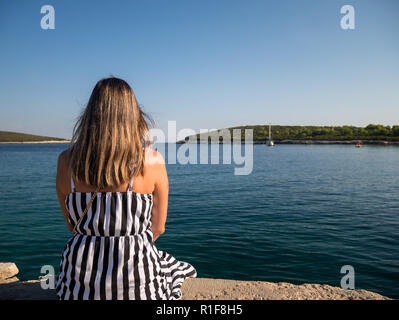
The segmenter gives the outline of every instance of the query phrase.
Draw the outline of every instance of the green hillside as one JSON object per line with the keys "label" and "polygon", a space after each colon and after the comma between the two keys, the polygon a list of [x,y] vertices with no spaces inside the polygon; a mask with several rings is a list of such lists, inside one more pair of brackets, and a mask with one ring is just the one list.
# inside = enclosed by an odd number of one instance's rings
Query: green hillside
{"label": "green hillside", "polygon": [[[272,139],[277,141],[286,140],[311,140],[315,141],[320,140],[332,141],[339,140],[374,140],[399,141],[399,125],[392,126],[386,126],[375,124],[370,124],[366,127],[344,126],[288,126],[272,125],[271,129],[272,133]],[[253,141],[265,141],[268,137],[268,126],[264,125],[254,125],[252,126],[243,126],[228,128],[232,137],[232,129],[241,129],[241,139],[244,140],[245,129],[253,129]],[[201,135],[197,134],[196,137],[201,140],[206,140],[206,135]],[[214,130],[213,134],[218,134]],[[187,136],[185,140],[189,140]]]}
{"label": "green hillside", "polygon": [[51,141],[67,141],[66,139],[50,137],[34,135],[15,132],[5,131],[0,131],[0,142],[30,142]]}

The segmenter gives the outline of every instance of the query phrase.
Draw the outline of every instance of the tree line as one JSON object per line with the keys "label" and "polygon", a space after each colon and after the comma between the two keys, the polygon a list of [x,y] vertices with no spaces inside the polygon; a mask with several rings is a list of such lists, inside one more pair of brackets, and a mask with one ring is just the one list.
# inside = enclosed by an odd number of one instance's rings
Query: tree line
{"label": "tree line", "polygon": [[[272,139],[275,140],[330,140],[374,140],[399,141],[399,125],[389,126],[385,126],[378,124],[370,124],[365,127],[347,126],[287,126],[271,125]],[[251,126],[241,126],[228,128],[232,137],[233,135],[233,129],[241,129],[241,139],[245,140],[245,129],[253,129],[253,141],[263,141],[268,139],[269,131],[269,126],[265,125],[253,125]],[[201,135],[197,134],[197,139],[206,139],[206,135]]]}

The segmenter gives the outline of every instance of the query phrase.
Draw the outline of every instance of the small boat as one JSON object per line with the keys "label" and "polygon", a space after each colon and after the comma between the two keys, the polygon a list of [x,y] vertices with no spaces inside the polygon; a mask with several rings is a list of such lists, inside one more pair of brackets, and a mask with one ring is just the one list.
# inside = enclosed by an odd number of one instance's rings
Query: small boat
{"label": "small boat", "polygon": [[271,126],[269,123],[269,137],[267,143],[268,146],[272,147],[274,146],[274,142],[271,137]]}
{"label": "small boat", "polygon": [[362,145],[359,141],[356,145],[356,148],[361,148],[362,146]]}

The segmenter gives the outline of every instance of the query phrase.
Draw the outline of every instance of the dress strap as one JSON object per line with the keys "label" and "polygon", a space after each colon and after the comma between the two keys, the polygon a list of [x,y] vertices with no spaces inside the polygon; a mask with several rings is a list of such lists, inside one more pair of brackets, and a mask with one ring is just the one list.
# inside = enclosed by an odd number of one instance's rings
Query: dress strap
{"label": "dress strap", "polygon": [[132,191],[133,183],[133,179],[132,177],[128,185],[128,191]]}
{"label": "dress strap", "polygon": [[71,176],[71,192],[75,192],[75,186],[74,181],[72,175]]}

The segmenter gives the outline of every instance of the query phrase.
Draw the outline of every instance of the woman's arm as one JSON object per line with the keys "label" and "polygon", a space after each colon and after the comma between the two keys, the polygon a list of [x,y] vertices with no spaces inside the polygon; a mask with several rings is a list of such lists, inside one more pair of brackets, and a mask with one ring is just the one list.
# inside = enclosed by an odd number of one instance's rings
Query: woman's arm
{"label": "woman's arm", "polygon": [[165,231],[165,227],[167,215],[168,199],[169,188],[168,179],[167,173],[164,160],[161,154],[154,150],[153,155],[155,161],[152,163],[153,169],[152,171],[154,174],[155,179],[153,195],[153,202],[152,215],[151,219],[152,225],[151,229],[152,229],[154,241]]}
{"label": "woman's arm", "polygon": [[72,232],[73,229],[68,220],[68,216],[69,214],[66,207],[65,202],[65,198],[68,193],[66,186],[69,186],[68,182],[70,178],[70,176],[68,180],[68,174],[69,172],[65,157],[66,155],[65,151],[59,155],[57,167],[56,185],[56,189],[60,206],[62,210],[64,218],[66,222],[68,229]]}

